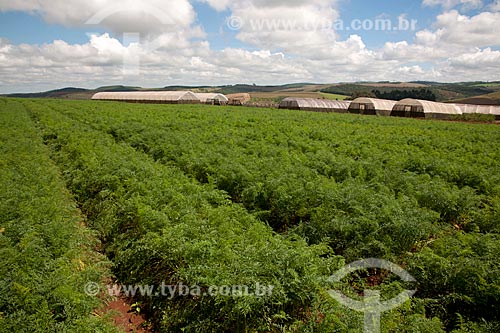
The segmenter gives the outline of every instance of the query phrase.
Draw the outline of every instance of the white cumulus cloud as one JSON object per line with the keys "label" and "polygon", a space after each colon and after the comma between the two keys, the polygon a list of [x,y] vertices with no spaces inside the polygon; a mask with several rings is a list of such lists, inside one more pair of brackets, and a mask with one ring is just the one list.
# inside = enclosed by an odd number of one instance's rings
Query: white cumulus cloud
{"label": "white cumulus cloud", "polygon": [[423,5],[426,6],[440,6],[447,10],[454,8],[458,6],[461,6],[463,10],[467,10],[480,8],[484,5],[482,0],[423,0]]}
{"label": "white cumulus cloud", "polygon": [[492,12],[496,12],[500,11],[500,0],[496,0],[489,6],[489,10],[494,11]]}
{"label": "white cumulus cloud", "polygon": [[293,52],[303,50],[307,47],[324,45],[335,41],[337,36],[332,28],[333,24],[339,17],[339,13],[336,8],[337,0],[318,0],[304,1],[294,0],[290,1],[280,0],[237,0],[233,1],[219,0],[202,0],[218,10],[228,9],[231,14],[231,18],[239,23],[234,28],[238,29],[237,39],[250,45],[266,49],[279,49]]}
{"label": "white cumulus cloud", "polygon": [[457,11],[453,10],[442,14],[437,17],[436,28],[438,29],[434,31],[426,30],[421,31],[416,34],[416,42],[423,45],[436,46],[443,43],[450,46],[471,46],[482,47],[500,45],[500,36],[494,28],[500,21],[500,13],[484,12],[472,17],[459,14]]}
{"label": "white cumulus cloud", "polygon": [[104,27],[114,32],[162,33],[176,31],[187,28],[195,21],[196,13],[188,0],[144,0],[140,1],[128,0],[121,1],[107,0],[88,0],[84,1],[76,0],[0,0],[0,11],[23,11],[33,13],[41,16],[48,22],[71,27],[94,26]]}
{"label": "white cumulus cloud", "polygon": [[[468,80],[498,80],[500,57],[500,38],[494,28],[500,22],[499,1],[484,6],[484,11],[474,15],[461,14],[457,9],[463,6],[479,6],[479,1],[453,0],[445,1],[425,0],[424,5],[441,6],[446,9],[435,20],[433,25],[415,33],[413,40],[390,41],[375,47],[366,42],[362,31],[342,39],[327,25],[341,17],[335,0],[288,1],[282,0],[191,0],[205,2],[217,10],[227,10],[230,15],[241,18],[243,25],[233,35],[246,46],[213,49],[203,28],[197,25],[196,13],[189,0],[122,2],[120,8],[116,7],[117,2],[109,0],[68,1],[54,0],[0,0],[0,11],[19,10],[41,16],[48,22],[80,27],[91,21],[109,33],[90,34],[87,42],[81,43],[57,40],[39,45],[14,44],[0,37],[0,92],[45,90],[66,86],[95,87],[103,85],[122,84],[156,87],[176,84],[212,85],[242,83],[274,84],[306,81],[324,83],[344,81],[423,80],[463,81]],[[139,61],[140,70],[138,75],[124,75],[124,66],[130,59]],[[120,32],[141,32],[141,41],[129,44],[121,40]]]}
{"label": "white cumulus cloud", "polygon": [[459,67],[471,68],[475,69],[482,68],[487,68],[491,69],[495,68],[500,71],[500,51],[494,51],[490,48],[483,49],[485,50],[477,49],[476,48],[475,52],[462,54],[458,56],[449,59],[449,61],[452,66]]}

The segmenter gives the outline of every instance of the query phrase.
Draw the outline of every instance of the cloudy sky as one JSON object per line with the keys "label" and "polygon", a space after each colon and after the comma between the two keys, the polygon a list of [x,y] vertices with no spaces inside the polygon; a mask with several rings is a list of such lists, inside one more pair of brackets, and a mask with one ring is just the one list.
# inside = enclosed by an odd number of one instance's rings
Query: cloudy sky
{"label": "cloudy sky", "polygon": [[375,0],[151,0],[134,1],[90,0],[0,0],[0,93],[38,91],[71,86],[88,88],[119,84],[153,87],[179,84],[186,85],[214,85],[244,83],[254,84],[278,84],[298,82],[327,83],[361,81],[401,81],[424,80],[456,82],[474,80],[500,80],[500,0]]}

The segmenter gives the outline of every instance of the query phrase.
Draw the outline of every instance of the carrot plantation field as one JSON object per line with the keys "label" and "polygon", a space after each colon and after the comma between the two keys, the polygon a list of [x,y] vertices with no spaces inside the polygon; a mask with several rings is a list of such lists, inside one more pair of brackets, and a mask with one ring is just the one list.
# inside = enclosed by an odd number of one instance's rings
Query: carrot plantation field
{"label": "carrot plantation field", "polygon": [[[417,289],[414,297],[398,308],[382,313],[382,332],[500,332],[500,130],[498,126],[350,115],[233,107],[122,104],[110,102],[0,99],[0,186],[0,332],[27,326],[25,331],[113,331],[105,318],[93,312],[104,299],[84,294],[85,282],[104,282],[110,273],[116,283],[127,285],[174,285],[199,286],[203,292],[213,286],[273,286],[273,292],[262,297],[234,295],[178,295],[174,297],[136,297],[133,302],[145,313],[154,332],[362,332],[363,314],[349,309],[329,296],[328,290],[337,290],[360,301],[364,289],[378,289],[385,301],[408,289]],[[385,270],[360,271],[335,284],[328,278],[347,264],[363,258],[381,258],[407,269],[417,282],[407,283]]]}

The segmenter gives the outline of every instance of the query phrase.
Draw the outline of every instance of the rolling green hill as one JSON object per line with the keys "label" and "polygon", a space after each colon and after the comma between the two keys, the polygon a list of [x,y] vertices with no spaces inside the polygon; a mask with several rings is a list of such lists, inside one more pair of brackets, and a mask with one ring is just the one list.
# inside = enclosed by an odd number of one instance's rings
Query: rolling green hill
{"label": "rolling green hill", "polygon": [[477,96],[481,96],[487,94],[494,93],[500,86],[490,85],[486,84],[482,85],[476,82],[468,83],[440,83],[414,82],[414,87],[410,84],[389,85],[384,83],[366,84],[350,84],[332,85],[321,90],[321,92],[328,93],[348,95],[372,95],[375,90],[385,94],[391,93],[397,91],[401,92],[410,90],[427,89],[431,91],[436,96],[436,100],[441,102],[459,99],[469,98]]}
{"label": "rolling green hill", "polygon": [[[163,91],[170,90],[191,90],[197,92],[216,92],[226,94],[242,93],[267,94],[282,96],[299,96],[303,93],[304,97],[319,96],[316,98],[327,98],[325,94],[339,95],[339,98],[349,98],[355,96],[372,95],[375,90],[385,96],[404,96],[404,91],[419,90],[428,90],[434,95],[436,100],[443,102],[456,101],[462,103],[492,104],[496,105],[500,104],[500,82],[479,82],[445,83],[421,81],[407,82],[369,82],[349,83],[327,84],[297,83],[281,85],[268,85],[264,86],[244,84],[217,86],[167,86],[160,88],[148,88],[147,90]],[[94,89],[85,89],[72,87],[36,93],[9,94],[8,97],[27,98],[91,99],[93,93],[105,91],[141,91],[147,88],[118,85],[105,86]]]}
{"label": "rolling green hill", "polygon": [[500,105],[500,91],[498,91],[493,93],[467,98],[454,100],[453,102],[467,104],[491,105]]}

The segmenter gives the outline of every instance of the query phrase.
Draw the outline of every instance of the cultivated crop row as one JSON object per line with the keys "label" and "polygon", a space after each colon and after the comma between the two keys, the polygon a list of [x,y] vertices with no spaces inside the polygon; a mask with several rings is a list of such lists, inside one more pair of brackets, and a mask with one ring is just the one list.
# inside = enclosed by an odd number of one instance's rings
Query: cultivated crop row
{"label": "cultivated crop row", "polygon": [[307,313],[320,289],[320,276],[327,276],[337,269],[342,261],[339,257],[320,258],[326,251],[325,246],[309,247],[301,239],[288,239],[273,233],[271,229],[228,200],[225,193],[210,186],[199,185],[176,168],[155,163],[151,158],[123,143],[116,143],[112,137],[37,103],[26,103],[43,130],[46,142],[53,151],[53,155],[78,203],[89,219],[89,226],[100,232],[105,248],[105,252],[113,262],[113,271],[120,283],[143,285],[196,285],[205,290],[211,286],[229,285],[274,285],[273,293],[264,297],[180,296],[172,300],[160,297],[139,299],[156,324],[166,331],[185,329],[193,331],[256,330],[272,330],[279,326],[285,327],[303,319],[307,321]]}
{"label": "cultivated crop row", "polygon": [[93,250],[97,244],[92,233],[83,226],[81,217],[59,176],[58,170],[50,159],[41,137],[21,103],[4,100],[0,100],[0,217],[0,332],[114,332],[115,328],[93,313],[101,306],[101,301],[84,293],[83,285],[90,280],[100,282],[107,274],[104,258]]}

